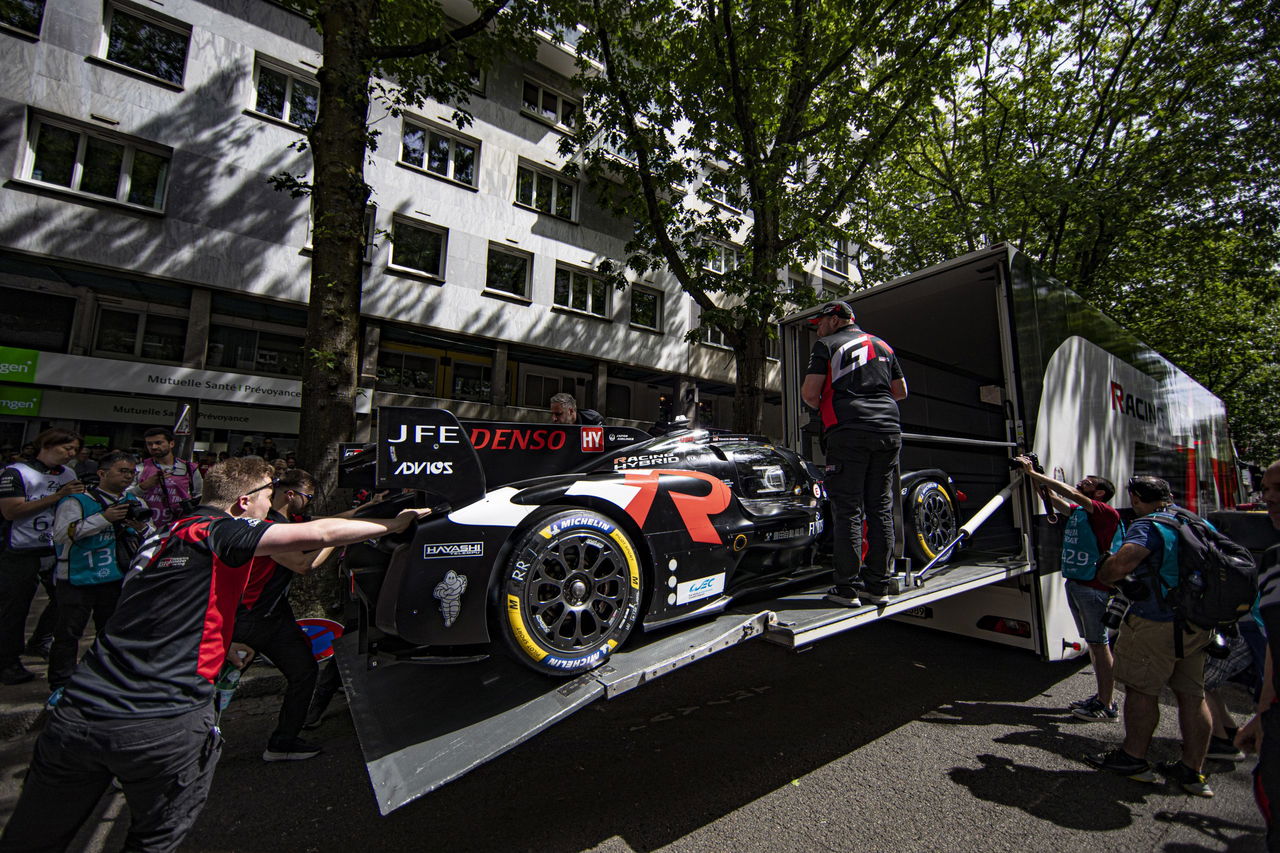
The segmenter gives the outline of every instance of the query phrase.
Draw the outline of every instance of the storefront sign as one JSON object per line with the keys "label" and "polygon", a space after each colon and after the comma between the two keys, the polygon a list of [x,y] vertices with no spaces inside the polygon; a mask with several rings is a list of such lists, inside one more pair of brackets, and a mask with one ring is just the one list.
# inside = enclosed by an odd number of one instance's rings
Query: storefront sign
{"label": "storefront sign", "polygon": [[7,415],[34,416],[40,412],[42,393],[41,389],[35,389],[7,386],[0,386],[0,414]]}
{"label": "storefront sign", "polygon": [[[88,421],[119,422],[171,426],[174,422],[179,404],[166,400],[88,394],[47,390],[35,410],[7,412],[50,418]],[[299,414],[295,411],[283,411],[258,407],[245,407],[200,403],[196,426],[200,428],[227,429],[256,433],[297,434],[299,430]],[[41,395],[41,390],[0,386],[0,413],[6,412],[5,398],[15,393]]]}
{"label": "storefront sign", "polygon": [[[296,380],[79,356],[0,346],[0,381],[34,383],[78,388],[158,394],[180,398],[193,398],[259,405],[299,407],[301,402],[301,383]],[[357,393],[355,404],[357,413],[368,413],[371,409],[372,394],[366,389]]]}

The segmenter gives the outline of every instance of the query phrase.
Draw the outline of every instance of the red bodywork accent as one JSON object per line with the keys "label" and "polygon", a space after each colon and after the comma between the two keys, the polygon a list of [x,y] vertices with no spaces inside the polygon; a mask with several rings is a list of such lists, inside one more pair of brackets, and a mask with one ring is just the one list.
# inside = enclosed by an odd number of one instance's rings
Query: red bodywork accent
{"label": "red bodywork accent", "polygon": [[709,517],[723,512],[730,505],[731,491],[722,481],[708,474],[694,471],[655,469],[625,473],[625,481],[631,485],[638,486],[640,490],[625,508],[637,525],[643,528],[657,493],[659,482],[663,475],[702,480],[711,487],[706,495],[698,495],[673,491],[668,492],[692,541],[714,544],[723,544]]}

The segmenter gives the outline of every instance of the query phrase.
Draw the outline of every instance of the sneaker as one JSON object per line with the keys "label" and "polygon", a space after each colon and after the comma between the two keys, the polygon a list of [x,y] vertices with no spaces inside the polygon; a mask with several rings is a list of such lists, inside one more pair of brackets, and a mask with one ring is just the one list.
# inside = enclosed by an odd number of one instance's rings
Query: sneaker
{"label": "sneaker", "polygon": [[1206,755],[1207,758],[1231,761],[1239,761],[1245,758],[1243,751],[1236,747],[1232,739],[1213,736],[1210,740],[1208,751]]}
{"label": "sneaker", "polygon": [[883,606],[889,602],[890,598],[887,592],[877,592],[867,589],[861,593],[862,600],[876,606]]}
{"label": "sneaker", "polygon": [[19,663],[15,663],[0,670],[0,683],[7,685],[19,685],[30,681],[35,678],[35,674],[28,670]]}
{"label": "sneaker", "polygon": [[1194,770],[1188,767],[1180,760],[1159,763],[1156,768],[1171,782],[1178,785],[1187,793],[1199,797],[1210,798],[1214,796],[1214,792],[1208,783],[1208,775]]}
{"label": "sneaker", "polygon": [[1068,710],[1074,710],[1077,708],[1088,706],[1099,701],[1097,694],[1095,694],[1085,699],[1072,700],[1068,705]]}
{"label": "sneaker", "polygon": [[62,696],[64,691],[64,687],[58,687],[52,691],[45,704],[46,709],[51,711],[56,707]]}
{"label": "sneaker", "polygon": [[857,595],[849,588],[832,587],[823,597],[825,601],[844,607],[855,608],[862,606],[861,602]]}
{"label": "sneaker", "polygon": [[268,745],[262,756],[264,761],[293,761],[310,759],[320,754],[322,750],[320,746],[312,742],[297,737],[286,739],[270,739]]}
{"label": "sneaker", "polygon": [[1072,709],[1071,713],[1077,718],[1088,721],[1116,721],[1119,719],[1118,704],[1113,701],[1110,706],[1106,706],[1095,696],[1084,704]]}
{"label": "sneaker", "polygon": [[1158,781],[1158,777],[1148,761],[1132,757],[1124,752],[1122,748],[1117,748],[1104,753],[1087,755],[1084,760],[1093,767],[1127,777],[1136,781],[1154,783]]}

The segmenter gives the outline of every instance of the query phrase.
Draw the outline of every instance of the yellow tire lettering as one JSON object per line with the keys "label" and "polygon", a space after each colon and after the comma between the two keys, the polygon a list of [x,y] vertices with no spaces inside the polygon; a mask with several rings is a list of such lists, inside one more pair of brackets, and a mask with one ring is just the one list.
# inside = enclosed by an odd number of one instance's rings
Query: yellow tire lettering
{"label": "yellow tire lettering", "polygon": [[630,543],[620,530],[615,528],[609,535],[620,547],[628,563],[630,585],[632,589],[639,590],[640,586],[640,574],[637,556]]}
{"label": "yellow tire lettering", "polygon": [[518,644],[530,658],[536,661],[541,661],[549,653],[536,644],[528,632],[521,614],[521,604],[518,596],[507,595],[507,612],[509,624]]}

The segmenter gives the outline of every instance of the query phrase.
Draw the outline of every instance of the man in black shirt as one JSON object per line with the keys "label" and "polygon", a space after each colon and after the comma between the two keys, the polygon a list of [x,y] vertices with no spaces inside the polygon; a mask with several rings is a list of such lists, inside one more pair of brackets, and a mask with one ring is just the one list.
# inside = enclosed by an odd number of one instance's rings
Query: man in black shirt
{"label": "man in black shirt", "polygon": [[[901,443],[898,402],[907,397],[907,383],[893,350],[885,341],[860,329],[847,302],[827,302],[813,319],[819,338],[814,347],[801,394],[805,403],[821,413],[827,463],[825,487],[832,502],[834,529],[834,586],[826,596],[827,601],[849,607],[862,606],[854,582],[864,581],[864,598],[874,605],[886,604],[894,543],[893,498],[894,471]],[[862,559],[862,527],[864,515],[868,518],[868,549],[865,564]]]}
{"label": "man in black shirt", "polygon": [[553,423],[564,424],[593,425],[603,425],[603,416],[597,411],[590,409],[579,409],[575,397],[570,394],[561,392],[552,396],[549,403]]}
{"label": "man in black shirt", "polygon": [[222,744],[213,711],[214,682],[229,650],[237,607],[245,590],[253,557],[353,543],[403,530],[430,510],[405,510],[392,520],[324,519],[298,524],[265,524],[274,482],[270,464],[259,458],[238,458],[213,466],[204,487],[205,505],[175,523],[149,562],[127,575],[117,609],[71,679],[37,743],[20,799],[0,841],[0,850],[66,849],[114,776],[120,781],[132,816],[124,848],[130,851],[168,851],[177,847],[203,807]]}

